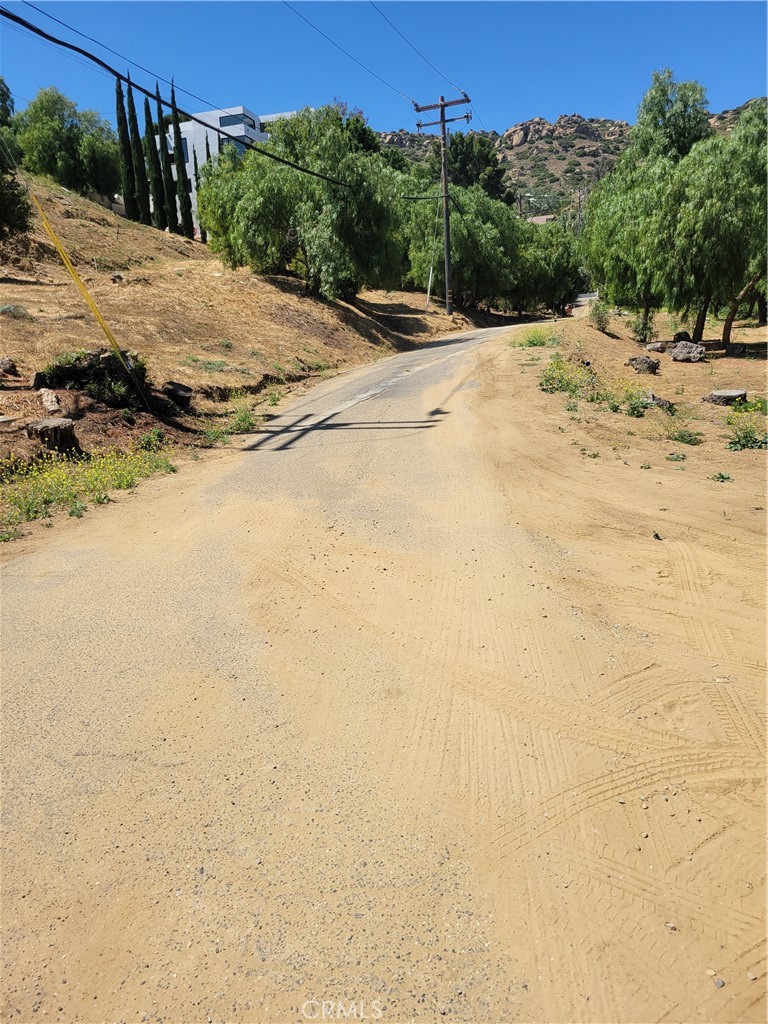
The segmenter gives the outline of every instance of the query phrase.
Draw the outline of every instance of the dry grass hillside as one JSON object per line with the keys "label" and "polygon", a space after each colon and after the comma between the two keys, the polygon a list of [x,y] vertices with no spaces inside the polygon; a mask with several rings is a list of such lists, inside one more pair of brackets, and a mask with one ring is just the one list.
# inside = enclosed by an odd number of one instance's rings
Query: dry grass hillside
{"label": "dry grass hillside", "polygon": [[[194,388],[193,413],[214,420],[227,414],[233,396],[257,409],[276,406],[284,394],[311,378],[330,374],[474,325],[459,313],[448,319],[437,303],[425,315],[423,294],[367,291],[352,305],[305,297],[300,281],[289,278],[261,278],[247,270],[229,271],[201,244],[125,221],[100,206],[49,182],[34,181],[35,193],[122,348],[136,351],[147,364],[149,378],[157,388],[170,379]],[[39,399],[29,386],[32,375],[66,352],[97,349],[107,343],[68,275],[37,218],[31,236],[0,248],[0,355],[15,360],[20,377],[0,379],[0,415],[17,417],[0,432],[0,453],[24,451],[23,424],[42,415]],[[76,431],[85,447],[120,443],[148,427],[150,417],[140,415],[129,425],[118,411],[82,403],[72,410],[71,395],[60,394],[64,410],[81,414]],[[202,426],[199,418],[175,417],[176,440],[194,440]],[[482,316],[477,325],[504,321]]]}

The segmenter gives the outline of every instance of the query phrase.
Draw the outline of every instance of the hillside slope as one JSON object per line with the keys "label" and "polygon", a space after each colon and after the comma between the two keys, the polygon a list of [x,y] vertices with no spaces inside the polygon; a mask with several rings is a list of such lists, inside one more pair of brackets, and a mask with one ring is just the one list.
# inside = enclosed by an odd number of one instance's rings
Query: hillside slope
{"label": "hillside slope", "polygon": [[[513,125],[500,135],[496,132],[477,132],[493,141],[508,182],[518,192],[520,212],[529,215],[551,212],[573,201],[580,191],[584,192],[609,172],[629,142],[630,125],[626,122],[600,118],[585,118],[576,113],[560,115],[554,123],[538,117]],[[410,133],[402,129],[393,133],[380,133],[383,145],[398,148],[408,158],[417,161],[426,160],[437,136]],[[737,108],[712,115],[709,121],[715,131],[730,132],[745,107],[760,100],[753,99]]]}

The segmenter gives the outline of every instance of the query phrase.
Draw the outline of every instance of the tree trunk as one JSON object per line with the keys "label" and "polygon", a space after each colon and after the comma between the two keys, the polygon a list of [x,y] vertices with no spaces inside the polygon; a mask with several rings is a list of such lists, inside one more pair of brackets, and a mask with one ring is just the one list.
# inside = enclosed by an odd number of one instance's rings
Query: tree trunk
{"label": "tree trunk", "polygon": [[757,298],[758,314],[758,322],[760,326],[766,326],[768,323],[768,309],[765,296],[758,294]]}
{"label": "tree trunk", "polygon": [[42,445],[48,449],[62,453],[73,453],[80,454],[82,450],[75,434],[73,420],[66,418],[48,418],[29,423],[26,428],[27,437],[39,440]]}
{"label": "tree trunk", "polygon": [[710,302],[711,296],[705,296],[704,301],[698,313],[692,339],[692,343],[700,345],[702,342],[706,319],[707,312]]}
{"label": "tree trunk", "polygon": [[753,292],[751,299],[749,308],[747,314],[747,319],[751,319],[754,313],[756,304],[758,299],[757,294]]}
{"label": "tree trunk", "polygon": [[644,330],[647,330],[649,322],[651,310],[651,302],[650,297],[646,295],[643,300],[643,313],[642,322]]}
{"label": "tree trunk", "polygon": [[730,307],[723,326],[722,339],[722,344],[726,349],[730,343],[731,328],[739,308],[742,302],[753,288],[759,279],[759,275],[755,275],[735,298]]}

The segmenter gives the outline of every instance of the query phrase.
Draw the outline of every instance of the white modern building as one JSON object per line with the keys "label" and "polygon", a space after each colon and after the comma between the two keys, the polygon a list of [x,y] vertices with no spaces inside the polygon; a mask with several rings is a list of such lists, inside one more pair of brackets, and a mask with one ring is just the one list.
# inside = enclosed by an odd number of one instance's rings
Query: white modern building
{"label": "white modern building", "polygon": [[[258,115],[242,105],[193,114],[200,121],[205,122],[205,126],[194,121],[180,122],[186,176],[189,184],[194,222],[197,230],[199,226],[197,211],[197,199],[193,153],[197,156],[198,167],[202,168],[206,161],[206,139],[211,156],[216,156],[224,144],[232,144],[241,154],[245,152],[247,143],[260,143],[268,141],[269,137],[266,128],[270,122],[292,116],[293,112]],[[172,127],[168,126],[167,136],[168,148],[173,161],[174,140]],[[220,134],[218,129],[225,131],[232,139]],[[175,165],[171,164],[175,180]]]}

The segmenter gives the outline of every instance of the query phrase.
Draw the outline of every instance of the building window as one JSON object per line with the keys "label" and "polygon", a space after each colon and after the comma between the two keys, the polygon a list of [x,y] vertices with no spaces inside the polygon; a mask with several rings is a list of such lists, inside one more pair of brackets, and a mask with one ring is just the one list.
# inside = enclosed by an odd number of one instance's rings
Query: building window
{"label": "building window", "polygon": [[220,127],[226,127],[236,125],[245,125],[255,130],[255,123],[254,119],[244,114],[239,115],[226,115],[219,118]]}

